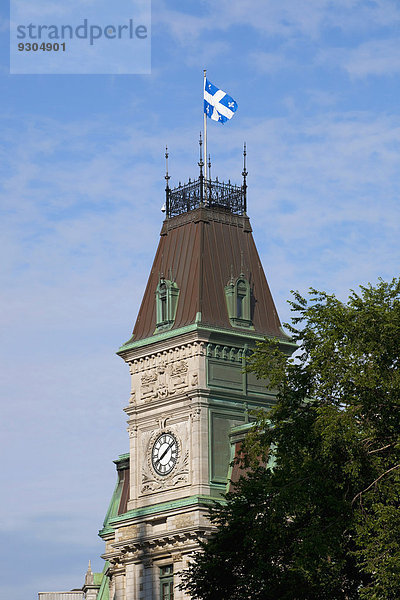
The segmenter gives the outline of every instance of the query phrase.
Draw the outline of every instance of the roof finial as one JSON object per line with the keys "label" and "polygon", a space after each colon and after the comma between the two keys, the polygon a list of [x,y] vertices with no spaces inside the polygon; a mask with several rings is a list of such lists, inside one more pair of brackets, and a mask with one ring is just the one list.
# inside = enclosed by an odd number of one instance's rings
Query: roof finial
{"label": "roof finial", "polygon": [[211,158],[209,153],[208,158],[208,172],[209,170],[208,174],[209,180],[211,183]]}
{"label": "roof finial", "polygon": [[[170,177],[168,171],[168,159],[169,155],[168,151],[168,147],[166,146],[165,152],[166,166],[166,175],[165,173],[166,187],[165,189],[166,193],[166,200],[165,205],[166,217],[169,218],[170,214],[170,194],[169,181]],[[164,206],[162,209],[163,213],[164,211]]]}
{"label": "roof finial", "polygon": [[169,157],[168,148],[167,145],[165,150],[166,168],[166,173],[165,178],[167,182],[167,186],[169,181],[170,177],[168,173],[168,159]]}
{"label": "roof finial", "polygon": [[199,160],[198,165],[202,168],[204,165],[202,153],[202,146],[203,144],[202,135],[200,131],[199,140]]}
{"label": "roof finial", "polygon": [[243,193],[243,205],[244,213],[248,212],[247,211],[247,183],[246,178],[248,174],[246,166],[246,158],[247,154],[246,147],[246,142],[244,142],[243,151],[243,169],[242,173],[243,179],[243,187],[242,185]]}
{"label": "roof finial", "polygon": [[202,144],[203,144],[201,132],[200,131],[199,144],[199,152],[200,150],[198,166],[200,167],[200,173],[199,177],[200,183],[200,204],[203,205],[204,189],[204,181],[203,168],[204,164],[202,156]]}

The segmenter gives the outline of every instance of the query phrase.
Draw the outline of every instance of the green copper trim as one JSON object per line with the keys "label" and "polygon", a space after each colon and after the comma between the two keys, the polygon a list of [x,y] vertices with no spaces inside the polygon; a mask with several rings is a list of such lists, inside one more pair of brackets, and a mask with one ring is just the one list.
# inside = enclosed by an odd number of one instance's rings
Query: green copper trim
{"label": "green copper trim", "polygon": [[130,458],[130,454],[129,453],[125,453],[120,455],[119,455],[118,459],[117,459],[113,461],[116,466],[117,470],[117,472],[123,470],[129,469]]}
{"label": "green copper trim", "polygon": [[222,499],[217,497],[195,495],[177,500],[162,503],[150,506],[137,508],[117,516],[112,517],[108,520],[103,529],[99,531],[99,537],[115,531],[113,526],[122,522],[133,518],[145,516],[193,505],[201,505],[210,506],[217,502],[217,503],[221,503]]}
{"label": "green copper trim", "polygon": [[255,422],[249,422],[231,428],[231,429],[230,435],[239,434],[237,433],[245,432],[255,426]]}
{"label": "green copper trim", "polygon": [[94,573],[94,581],[96,582],[97,575],[101,581],[99,590],[97,596],[97,600],[109,600],[109,582],[110,582],[109,578],[106,574],[110,566],[110,562],[106,561],[102,573]]}
{"label": "green copper trim", "polygon": [[130,456],[129,451],[128,453],[124,453],[119,455],[118,457],[119,458],[114,461],[115,465],[116,464],[130,458]]}
{"label": "green copper trim", "polygon": [[120,354],[128,350],[138,348],[167,339],[170,339],[181,335],[195,331],[201,332],[202,331],[209,333],[223,333],[246,340],[253,339],[256,341],[262,341],[267,337],[272,340],[275,337],[283,344],[294,348],[298,348],[296,344],[289,339],[282,329],[282,337],[270,336],[263,336],[262,334],[248,330],[244,331],[239,331],[235,329],[220,328],[203,324],[197,322],[181,328],[160,333],[147,338],[136,341],[129,340],[117,350],[117,354]]}
{"label": "green copper trim", "polygon": [[197,324],[193,324],[185,327],[156,334],[151,337],[136,341],[137,342],[129,340],[118,349],[116,353],[119,354],[127,350],[137,348],[161,341],[167,339],[181,335],[189,332],[197,330]]}

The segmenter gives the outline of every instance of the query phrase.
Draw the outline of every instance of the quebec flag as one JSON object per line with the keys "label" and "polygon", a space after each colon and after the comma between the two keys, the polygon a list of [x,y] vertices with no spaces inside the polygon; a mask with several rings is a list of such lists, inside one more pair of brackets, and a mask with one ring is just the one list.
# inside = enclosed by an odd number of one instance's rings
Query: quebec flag
{"label": "quebec flag", "polygon": [[232,118],[233,115],[236,111],[238,106],[235,100],[223,91],[214,85],[207,79],[205,79],[204,88],[204,113],[213,120],[223,123]]}

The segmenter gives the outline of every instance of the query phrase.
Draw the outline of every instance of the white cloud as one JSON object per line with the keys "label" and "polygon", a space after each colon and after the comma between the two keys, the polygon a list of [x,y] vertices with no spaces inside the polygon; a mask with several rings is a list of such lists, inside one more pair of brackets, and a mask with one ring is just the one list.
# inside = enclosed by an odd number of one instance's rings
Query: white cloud
{"label": "white cloud", "polygon": [[293,65],[290,59],[289,59],[282,54],[277,52],[265,52],[260,51],[256,52],[252,52],[248,58],[250,65],[258,71],[262,73],[273,73]]}
{"label": "white cloud", "polygon": [[169,5],[161,0],[154,4],[153,12],[155,25],[167,27],[176,40],[183,44],[197,39],[206,32],[215,31],[225,31],[234,26],[248,26],[271,36],[282,36],[287,41],[300,35],[314,39],[319,37],[325,28],[337,28],[346,32],[355,31],[364,31],[372,27],[393,26],[400,21],[400,8],[394,0],[383,0],[372,2],[361,0],[336,0],[334,4],[329,0],[309,0],[303,4],[295,0],[283,0],[279,2],[260,0],[248,0],[244,2],[237,0],[221,0],[217,3],[211,0],[206,0],[201,4],[202,14],[198,15],[189,12],[189,7],[184,10],[170,9]]}
{"label": "white cloud", "polygon": [[[322,64],[343,68],[353,77],[362,77],[369,74],[391,74],[399,71],[399,46],[397,42],[397,27],[400,23],[400,6],[392,0],[369,2],[362,0],[338,0],[334,4],[329,0],[309,0],[305,5],[293,0],[284,0],[280,3],[261,0],[249,0],[245,2],[221,0],[217,3],[206,0],[198,6],[199,12],[190,11],[190,3],[184,10],[173,8],[163,0],[158,0],[153,7],[154,36],[167,32],[173,40],[171,55],[190,66],[200,67],[231,59],[240,69],[255,68],[259,73],[270,74],[286,68],[303,66],[311,69]],[[256,35],[257,44],[247,43],[248,51],[241,43]],[[386,39],[390,31],[393,39]]]}
{"label": "white cloud", "polygon": [[372,75],[394,75],[400,72],[400,47],[399,38],[393,39],[375,40],[361,44],[358,48],[348,52],[343,61],[343,66],[352,77],[364,77]]}
{"label": "white cloud", "polygon": [[400,49],[398,39],[385,38],[387,39],[381,39],[371,40],[361,43],[357,46],[352,48],[346,47],[326,48],[318,52],[315,59],[315,65],[326,65],[336,68],[340,68],[347,72],[353,80],[365,78],[371,76],[392,76],[396,74],[400,71]]}
{"label": "white cloud", "polygon": [[310,104],[316,107],[332,108],[339,100],[342,94],[339,92],[326,91],[321,89],[307,89],[306,92],[309,99]]}

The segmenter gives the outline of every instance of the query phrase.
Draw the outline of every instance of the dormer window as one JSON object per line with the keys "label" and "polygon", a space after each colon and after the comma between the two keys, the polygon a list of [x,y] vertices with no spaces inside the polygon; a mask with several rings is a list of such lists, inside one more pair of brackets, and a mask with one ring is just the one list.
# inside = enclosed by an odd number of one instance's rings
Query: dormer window
{"label": "dormer window", "polygon": [[174,323],[179,293],[179,289],[175,282],[170,280],[164,279],[163,276],[160,280],[156,290],[156,329],[155,333],[170,329]]}
{"label": "dormer window", "polygon": [[251,310],[251,289],[248,281],[242,273],[236,280],[232,277],[227,286],[225,286],[225,293],[229,319],[231,324],[234,327],[247,328],[253,328]]}

